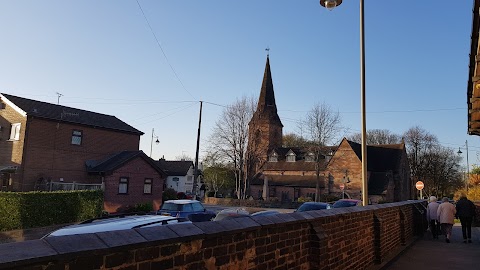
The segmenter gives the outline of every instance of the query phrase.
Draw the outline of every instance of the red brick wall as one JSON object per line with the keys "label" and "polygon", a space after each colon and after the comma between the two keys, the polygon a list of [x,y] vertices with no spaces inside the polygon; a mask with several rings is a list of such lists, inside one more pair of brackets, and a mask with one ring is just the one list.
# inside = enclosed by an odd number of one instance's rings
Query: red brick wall
{"label": "red brick wall", "polygon": [[[6,105],[4,109],[0,109],[0,166],[18,166],[22,163],[23,149],[24,136],[26,128],[26,117],[21,115],[21,114],[8,105]],[[17,141],[9,141],[11,128],[12,123],[21,123],[20,134],[20,139]],[[11,175],[12,179],[14,183],[18,183],[19,179],[19,175]]]}
{"label": "red brick wall", "polygon": [[56,237],[39,240],[0,245],[0,254],[6,251],[10,255],[0,259],[0,268],[19,269],[61,269],[251,269],[342,269],[369,269],[391,258],[416,238],[407,231],[412,228],[419,232],[425,229],[421,221],[426,216],[415,210],[422,202],[400,202],[382,205],[304,212],[261,217],[249,217],[213,222],[203,222],[102,233]]}
{"label": "red brick wall", "polygon": [[[107,157],[108,155],[126,150],[134,151],[139,149],[139,135],[119,132],[103,129],[57,122],[34,118],[29,118],[28,123],[28,131],[27,138],[25,142],[26,151],[23,160],[23,185],[17,189],[27,191],[33,189],[35,181],[41,176],[58,182],[61,177],[66,182],[85,182],[88,177],[86,173],[85,164],[85,160],[101,160]],[[72,132],[74,129],[83,131],[82,144],[81,146],[71,144]]]}
{"label": "red brick wall", "polygon": [[361,160],[359,159],[346,140],[343,140],[334,155],[331,159],[327,167],[327,172],[331,174],[334,182],[333,189],[329,191],[332,193],[337,193],[341,194],[342,192],[339,187],[340,184],[343,183],[343,178],[345,175],[345,170],[348,170],[348,176],[351,182],[345,185],[345,192],[346,192],[356,199],[361,199],[360,196],[362,174],[361,173],[362,167]]}
{"label": "red brick wall", "polygon": [[[119,208],[123,207],[134,206],[140,203],[152,203],[154,210],[158,210],[161,206],[162,200],[163,185],[165,180],[153,167],[142,158],[138,157],[119,168],[111,175],[105,177],[104,204],[105,210],[112,213],[117,212]],[[129,179],[128,184],[128,194],[118,194],[120,177],[126,177]],[[152,189],[152,194],[144,194],[144,182],[145,178],[153,178]]]}

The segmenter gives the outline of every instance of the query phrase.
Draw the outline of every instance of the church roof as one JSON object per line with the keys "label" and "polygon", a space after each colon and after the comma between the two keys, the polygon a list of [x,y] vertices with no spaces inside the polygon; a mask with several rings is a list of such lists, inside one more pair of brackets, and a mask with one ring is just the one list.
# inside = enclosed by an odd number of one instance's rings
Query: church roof
{"label": "church roof", "polygon": [[256,118],[263,119],[268,119],[278,125],[283,126],[277,112],[272,77],[271,73],[269,60],[269,56],[267,56],[266,64],[259,98],[256,111],[252,119]]}
{"label": "church roof", "polygon": [[[368,171],[374,172],[397,171],[400,165],[400,161],[405,150],[405,144],[386,144],[384,145],[367,145],[367,157],[368,161],[367,163]],[[359,159],[361,161],[361,144],[352,141],[346,140],[351,147]]]}

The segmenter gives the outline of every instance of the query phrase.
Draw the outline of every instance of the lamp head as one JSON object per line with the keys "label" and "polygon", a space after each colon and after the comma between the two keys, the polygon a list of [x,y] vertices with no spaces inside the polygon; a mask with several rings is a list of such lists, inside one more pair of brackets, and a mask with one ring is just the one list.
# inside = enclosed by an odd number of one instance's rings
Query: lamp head
{"label": "lamp head", "polygon": [[155,142],[157,145],[160,143],[159,139],[157,138]]}
{"label": "lamp head", "polygon": [[336,7],[340,5],[342,2],[342,0],[320,0],[320,5],[326,8],[331,11],[332,10]]}
{"label": "lamp head", "polygon": [[460,146],[459,149],[457,152],[458,155],[459,153],[459,155],[463,153],[460,149]]}

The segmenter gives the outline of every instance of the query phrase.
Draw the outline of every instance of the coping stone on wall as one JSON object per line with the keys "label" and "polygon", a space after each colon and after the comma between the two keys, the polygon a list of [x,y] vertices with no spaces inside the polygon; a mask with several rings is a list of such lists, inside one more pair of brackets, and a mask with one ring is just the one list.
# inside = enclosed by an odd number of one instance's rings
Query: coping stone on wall
{"label": "coping stone on wall", "polygon": [[142,243],[147,242],[147,240],[135,230],[128,229],[128,230],[109,231],[96,233],[97,236],[110,247],[114,247],[130,245]]}
{"label": "coping stone on wall", "polygon": [[262,226],[270,226],[274,224],[274,222],[270,219],[267,218],[267,216],[255,216],[250,218]]}
{"label": "coping stone on wall", "polygon": [[299,216],[292,215],[288,213],[285,213],[281,214],[277,214],[276,216],[283,220],[285,224],[286,223],[296,223],[300,221],[304,221],[305,219],[303,217]]}
{"label": "coping stone on wall", "polygon": [[0,256],[0,264],[13,263],[13,265],[5,265],[9,268],[13,267],[16,263],[21,262],[28,261],[33,263],[37,261],[36,259],[44,261],[45,257],[57,255],[57,252],[49,245],[45,241],[41,240],[31,240],[29,241],[8,243],[4,244],[0,244],[0,254],[8,254],[8,256]]}
{"label": "coping stone on wall", "polygon": [[155,227],[140,228],[136,228],[135,231],[137,231],[143,237],[148,241],[165,241],[172,240],[172,242],[174,242],[178,239],[179,235],[170,229],[169,226],[153,226]]}
{"label": "coping stone on wall", "polygon": [[241,231],[247,228],[236,220],[241,218],[235,218],[233,219],[226,219],[218,221],[216,221],[219,225],[223,227],[226,231],[231,232]]}
{"label": "coping stone on wall", "polygon": [[251,217],[243,217],[235,219],[240,225],[242,225],[244,229],[256,229],[260,227],[261,227],[261,225],[253,220]]}
{"label": "coping stone on wall", "polygon": [[297,215],[302,217],[307,220],[313,220],[316,218],[307,212],[295,212],[290,214],[295,215]]}
{"label": "coping stone on wall", "polygon": [[173,231],[180,237],[187,237],[190,239],[195,236],[199,237],[205,233],[193,224],[174,224],[172,225],[167,225],[164,227],[168,227]]}
{"label": "coping stone on wall", "polygon": [[109,247],[95,234],[91,233],[89,234],[60,236],[48,237],[43,240],[49,243],[59,254],[73,253],[85,251],[91,251],[105,249]]}
{"label": "coping stone on wall", "polygon": [[218,221],[209,221],[205,222],[198,222],[192,223],[201,230],[207,235],[211,235],[210,236],[214,235],[218,235],[228,231],[228,229],[220,225]]}

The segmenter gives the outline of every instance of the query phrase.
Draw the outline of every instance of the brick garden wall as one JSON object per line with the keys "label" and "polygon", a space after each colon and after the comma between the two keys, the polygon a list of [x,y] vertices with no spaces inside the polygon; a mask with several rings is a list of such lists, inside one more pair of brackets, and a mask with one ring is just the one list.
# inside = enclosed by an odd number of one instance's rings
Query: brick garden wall
{"label": "brick garden wall", "polygon": [[58,237],[0,245],[0,269],[187,269],[369,269],[387,261],[418,235],[424,232],[426,224],[424,214],[419,211],[424,208],[419,201],[411,201],[362,207],[344,208],[260,217],[249,217],[213,222],[205,222],[90,234]]}

